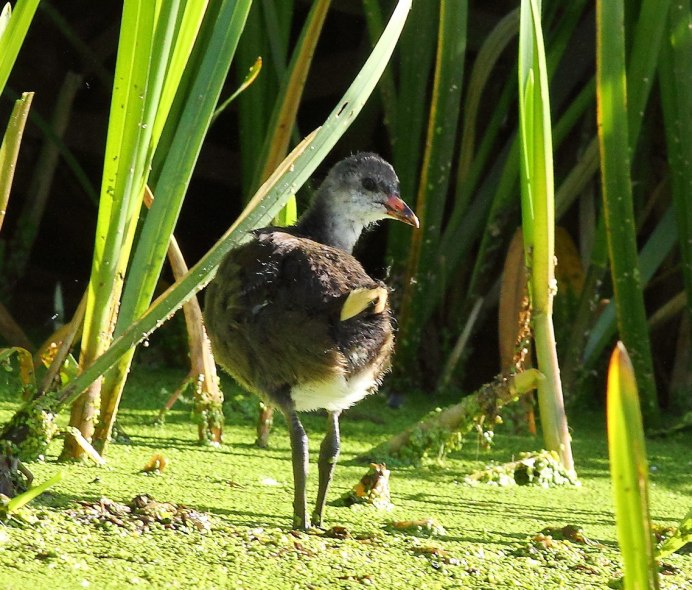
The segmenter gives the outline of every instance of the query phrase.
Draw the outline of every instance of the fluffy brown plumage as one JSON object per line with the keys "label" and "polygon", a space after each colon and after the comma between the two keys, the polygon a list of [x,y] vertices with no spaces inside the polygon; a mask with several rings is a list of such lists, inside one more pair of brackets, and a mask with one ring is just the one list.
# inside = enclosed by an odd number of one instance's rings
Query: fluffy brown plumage
{"label": "fluffy brown plumage", "polygon": [[367,301],[342,320],[344,304],[354,292],[385,293],[382,283],[371,278],[350,253],[362,230],[379,219],[393,217],[416,226],[419,221],[398,195],[398,180],[390,165],[374,154],[357,154],[337,164],[330,172],[307,213],[291,228],[266,228],[255,231],[250,241],[227,254],[206,294],[205,321],[217,360],[239,383],[285,413],[291,436],[295,485],[294,526],[307,529],[311,524],[306,514],[305,481],[307,470],[307,438],[296,412],[325,409],[329,412],[329,428],[320,452],[318,500],[312,523],[321,524],[326,494],[339,448],[338,417],[340,412],[374,390],[387,370],[394,345],[394,330],[386,296]]}

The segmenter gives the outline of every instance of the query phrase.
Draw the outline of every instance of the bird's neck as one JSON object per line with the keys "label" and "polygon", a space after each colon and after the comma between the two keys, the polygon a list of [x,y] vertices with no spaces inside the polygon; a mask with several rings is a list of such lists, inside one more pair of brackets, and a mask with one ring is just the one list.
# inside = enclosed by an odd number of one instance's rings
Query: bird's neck
{"label": "bird's neck", "polygon": [[335,247],[351,253],[365,226],[362,220],[354,219],[344,212],[335,210],[333,205],[317,197],[312,206],[301,216],[297,223],[296,227],[299,233],[313,240],[329,246]]}

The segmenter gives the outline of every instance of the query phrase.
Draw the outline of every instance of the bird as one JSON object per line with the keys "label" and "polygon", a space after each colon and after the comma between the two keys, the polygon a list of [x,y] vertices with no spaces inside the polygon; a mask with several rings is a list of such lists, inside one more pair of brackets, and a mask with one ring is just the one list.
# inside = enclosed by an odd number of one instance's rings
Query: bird
{"label": "bird", "polygon": [[[291,227],[266,227],[252,231],[250,240],[227,253],[206,291],[204,319],[216,361],[243,387],[283,413],[289,430],[294,483],[293,528],[299,530],[322,526],[327,493],[340,451],[339,419],[341,412],[376,390],[390,366],[394,343],[394,324],[388,301],[388,291],[384,283],[369,276],[352,252],[363,230],[384,219],[394,219],[419,228],[419,220],[400,195],[400,182],[392,166],[378,154],[361,151],[337,162],[328,172],[305,213]],[[313,512],[308,516],[306,489],[308,466],[308,438],[298,414],[318,410],[327,410],[327,430],[319,451],[317,500]]]}

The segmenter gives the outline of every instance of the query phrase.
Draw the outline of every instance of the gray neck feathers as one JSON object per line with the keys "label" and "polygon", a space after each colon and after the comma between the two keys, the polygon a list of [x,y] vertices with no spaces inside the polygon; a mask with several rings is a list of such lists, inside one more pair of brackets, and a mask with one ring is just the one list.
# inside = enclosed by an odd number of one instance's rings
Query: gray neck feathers
{"label": "gray neck feathers", "polygon": [[351,253],[363,230],[369,224],[369,220],[364,220],[337,206],[336,199],[326,197],[321,193],[326,190],[323,185],[317,195],[313,204],[297,222],[296,227],[300,234],[323,244],[338,248]]}

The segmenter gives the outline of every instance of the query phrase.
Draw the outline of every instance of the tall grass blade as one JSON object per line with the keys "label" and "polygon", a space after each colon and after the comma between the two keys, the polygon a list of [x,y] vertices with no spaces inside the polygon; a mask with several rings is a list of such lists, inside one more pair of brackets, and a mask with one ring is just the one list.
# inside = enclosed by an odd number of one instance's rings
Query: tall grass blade
{"label": "tall grass blade", "polygon": [[[497,277],[493,273],[498,256],[506,242],[497,236],[505,235],[514,216],[519,171],[518,166],[518,140],[513,134],[498,147],[498,138],[506,122],[512,101],[516,98],[517,76],[506,77],[501,94],[495,101],[489,121],[485,124],[477,148],[473,147],[474,126],[478,125],[475,106],[478,102],[483,80],[494,81],[493,63],[499,58],[502,49],[518,31],[519,10],[504,17],[486,39],[480,50],[472,71],[464,107],[464,133],[460,150],[456,191],[452,211],[447,219],[439,250],[443,259],[443,275],[436,285],[429,281],[415,303],[422,309],[422,321],[426,321],[444,300],[447,286],[459,283],[459,275],[465,272],[462,262],[481,239],[481,244],[477,247],[471,278],[466,280],[466,295],[464,305],[453,303],[448,306],[452,323],[458,326],[466,324],[468,312],[479,297],[484,297]],[[553,141],[557,147],[577,122],[579,117],[589,105],[589,85],[583,88],[553,128]],[[583,8],[584,2],[571,4],[565,19],[568,26],[561,26],[559,34],[564,37],[571,33],[575,25],[573,11],[578,15]],[[546,60],[556,61],[561,52],[559,47],[550,50]],[[560,84],[563,89],[570,84]]]}
{"label": "tall grass blade", "polygon": [[[195,64],[197,71],[179,120],[175,123],[175,134],[171,143],[167,148],[167,154],[155,187],[156,197],[144,223],[132,263],[121,305],[116,331],[116,336],[146,309],[153,293],[183,201],[198,156],[240,36],[244,26],[250,0],[235,2],[228,0],[222,3],[221,8],[214,18],[214,30],[200,64]],[[178,71],[177,80],[182,75]]]}
{"label": "tall grass blade", "polygon": [[[121,303],[114,335],[118,335],[145,311],[151,301],[192,174],[232,59],[249,10],[250,0],[236,2],[226,1],[221,4],[219,11],[209,22],[213,29],[199,64],[195,64],[196,73],[180,116],[180,121],[168,122],[175,125],[175,132],[166,154],[156,185],[157,195],[145,220],[134,252]],[[102,452],[110,434],[133,355],[134,349],[120,359],[116,370],[109,373],[104,384],[101,422],[95,434],[98,441],[97,449]],[[173,79],[180,81],[183,71],[173,73]],[[193,15],[193,24],[197,31],[196,15]],[[177,66],[182,69],[184,62]]]}
{"label": "tall grass blade", "polygon": [[82,354],[86,355],[85,364],[89,364],[109,343],[108,331],[102,332],[113,312],[114,302],[119,299],[119,288],[115,286],[117,266],[122,254],[126,235],[136,221],[127,215],[132,214],[131,193],[142,187],[134,187],[137,162],[143,149],[139,138],[144,122],[144,104],[154,25],[155,3],[139,3],[131,0],[125,2],[122,20],[121,33],[109,123],[93,260],[85,321]]}
{"label": "tall grass blade", "polygon": [[8,8],[10,3],[5,4],[2,13],[2,29],[0,36],[0,96],[3,91],[29,28],[40,0],[18,0],[13,9]]}
{"label": "tall grass blade", "polygon": [[0,146],[0,229],[2,228],[9,200],[17,160],[26,122],[33,98],[33,93],[24,93],[21,99],[17,100],[11,114],[9,123]]}
{"label": "tall grass blade", "polygon": [[[279,9],[289,11],[285,13],[276,11],[271,15],[267,15],[267,10],[272,11],[272,6],[267,2],[254,2],[248,15],[246,28],[238,47],[237,70],[239,77],[260,57],[266,65],[250,89],[239,97],[237,105],[238,115],[242,194],[247,198],[253,193],[255,180],[258,173],[258,161],[264,145],[265,138],[270,129],[269,123],[286,65],[286,49],[283,44],[288,42],[283,30],[292,22],[293,2],[280,3]],[[272,34],[278,38],[271,40]]]}
{"label": "tall grass blade", "polygon": [[[396,135],[397,123],[397,90],[392,69],[388,67],[383,74],[382,78],[379,85],[383,108],[383,121],[389,133],[392,143]],[[379,0],[362,0],[363,8],[370,38],[373,45],[382,33],[384,26],[384,21]]]}
{"label": "tall grass blade", "polygon": [[305,22],[279,92],[268,128],[269,132],[265,138],[265,143],[257,161],[259,165],[252,185],[254,191],[283,160],[287,154],[305,84],[322,28],[332,0],[317,0],[313,4]]}
{"label": "tall grass blade", "polygon": [[692,109],[690,105],[692,93],[692,20],[689,2],[673,2],[670,9],[668,27],[662,49],[659,72],[660,78],[660,89],[662,102],[671,179],[671,189],[679,237],[678,242],[683,265],[683,276],[687,298],[687,314],[692,322]]}
{"label": "tall grass blade", "polygon": [[[316,47],[332,0],[319,0],[314,2],[307,16],[299,38],[294,49],[291,60],[282,76],[282,81],[275,101],[271,118],[262,150],[257,159],[257,167],[252,185],[253,191],[264,181],[286,156],[292,137],[299,137],[296,122],[298,111]],[[273,222],[280,226],[292,225],[297,219],[297,204],[295,196],[291,196]],[[270,34],[270,43],[274,36]]]}
{"label": "tall grass blade", "polygon": [[457,142],[457,125],[459,117],[463,79],[467,29],[468,0],[441,0],[440,5],[436,60],[424,154],[416,201],[416,209],[421,225],[420,232],[414,232],[410,247],[400,314],[402,329],[400,356],[403,365],[413,366],[409,361],[417,352],[423,325],[419,308],[415,303],[421,284],[442,270],[436,263],[448,190],[451,182],[453,158]]}
{"label": "tall grass blade", "polygon": [[617,311],[619,335],[631,356],[639,384],[645,423],[655,425],[660,419],[654,379],[650,343],[645,314],[640,271],[637,258],[636,229],[633,206],[630,171],[630,141],[628,133],[627,78],[625,68],[624,10],[623,0],[597,0],[597,74],[598,128],[601,162],[601,171],[609,257]]}
{"label": "tall grass blade", "polygon": [[[411,15],[402,35],[398,53],[398,97],[394,119],[397,123],[393,129],[392,142],[393,164],[399,175],[402,196],[412,200],[418,183],[422,158],[421,144],[424,137],[428,107],[429,83],[435,50],[438,2],[418,2],[412,4]],[[403,273],[413,233],[394,224],[388,228],[388,254],[394,266],[394,274]]]}
{"label": "tall grass blade", "polygon": [[187,62],[198,35],[207,6],[209,0],[188,0],[184,4],[184,8],[177,13],[175,26],[159,27],[165,34],[165,38],[170,39],[171,46],[166,51],[162,51],[161,59],[167,64],[159,70],[161,92],[154,120],[151,142],[152,151],[155,151],[165,125],[175,97],[180,85]]}
{"label": "tall grass blade", "polygon": [[6,30],[10,20],[11,16],[11,5],[8,1],[0,12],[0,39],[1,39]]}
{"label": "tall grass blade", "polygon": [[666,26],[666,16],[672,0],[642,0],[637,21],[632,33],[632,40],[627,65],[627,96],[628,108],[626,112],[628,124],[628,135],[630,148],[633,152],[638,142],[642,122],[651,88],[654,82],[659,52],[661,48]]}
{"label": "tall grass blade", "polygon": [[[627,87],[628,91],[627,103],[628,139],[631,153],[637,148],[641,126],[657,65],[656,60],[663,35],[670,0],[642,0],[637,22],[633,32],[628,63]],[[593,329],[593,313],[600,295],[598,289],[607,270],[608,262],[605,220],[602,213],[596,225],[595,245],[587,275],[586,287],[583,292],[573,329],[563,356],[565,360],[564,382],[568,389],[575,389],[579,372],[583,369],[582,358],[588,366],[594,359],[594,354],[599,355],[612,339],[612,330],[608,329],[608,335],[604,337],[604,321],[615,313],[612,309],[601,315]],[[582,192],[598,169],[599,159],[598,137],[595,137],[587,146],[579,162],[566,177],[556,194],[556,205],[558,217],[565,212],[578,193]]]}
{"label": "tall grass blade", "polygon": [[[651,233],[638,256],[638,267],[640,269],[642,285],[647,285],[673,249],[678,238],[676,224],[676,216],[674,211],[671,207],[664,215]],[[587,367],[592,367],[606,347],[612,342],[616,332],[616,305],[611,301],[602,311],[590,332],[589,337],[585,345],[581,362]]]}
{"label": "tall grass blade", "polygon": [[269,49],[269,63],[271,63],[276,75],[279,80],[285,79],[288,62],[288,49],[291,38],[294,14],[296,7],[295,2],[282,2],[278,3],[273,0],[261,0],[263,23],[263,27],[266,32],[266,39]]}
{"label": "tall grass blade", "polygon": [[537,387],[542,427],[546,448],[557,452],[565,469],[573,470],[574,466],[563,398],[557,355],[553,321],[553,301],[556,285],[554,270],[555,236],[553,162],[548,76],[542,30],[539,3],[535,0],[522,0],[520,21],[519,52],[520,159],[522,222],[526,258],[529,271],[529,292],[532,311],[535,349],[539,369],[546,377]]}
{"label": "tall grass blade", "polygon": [[[181,78],[206,5],[206,0],[173,0],[144,3],[129,0],[124,3],[113,96],[110,115],[97,227],[97,234],[88,293],[80,362],[81,366],[89,365],[110,343],[120,307],[120,299],[142,203],[142,194],[148,178],[157,144],[173,103],[173,97]],[[100,382],[96,381],[72,410],[70,425],[79,428],[84,437],[90,441],[100,406]],[[70,458],[82,456],[83,451],[71,436],[67,436],[62,457]]]}
{"label": "tall grass blade", "polygon": [[[151,104],[153,100],[148,87],[149,67],[153,60],[157,2],[141,3],[131,0],[127,0],[124,4],[110,113],[91,272],[89,281],[80,357],[80,365],[85,368],[108,347],[112,338],[122,286],[140,208],[139,195],[144,185],[142,177],[153,120],[146,120],[146,113],[152,114]],[[95,426],[100,406],[100,380],[90,384],[89,390],[71,409],[70,426],[78,428],[83,436],[90,442]],[[80,458],[85,452],[73,436],[67,434],[61,458]],[[171,4],[165,12],[171,18]]]}
{"label": "tall grass blade", "polygon": [[[465,211],[473,188],[466,189],[472,163],[476,157],[476,129],[479,109],[483,92],[492,74],[495,65],[506,48],[515,38],[519,29],[519,9],[514,9],[500,20],[485,40],[478,53],[469,79],[468,90],[465,100],[463,120],[463,127],[457,173],[457,196],[454,208]],[[497,126],[493,131],[497,134]],[[499,113],[505,109],[498,109]],[[488,132],[486,128],[484,135]]]}
{"label": "tall grass blade", "polygon": [[648,470],[641,414],[635,373],[625,346],[619,341],[611,357],[608,375],[607,406],[608,440],[618,539],[624,562],[625,590],[640,590],[657,589],[659,585],[649,513],[648,488]]}

